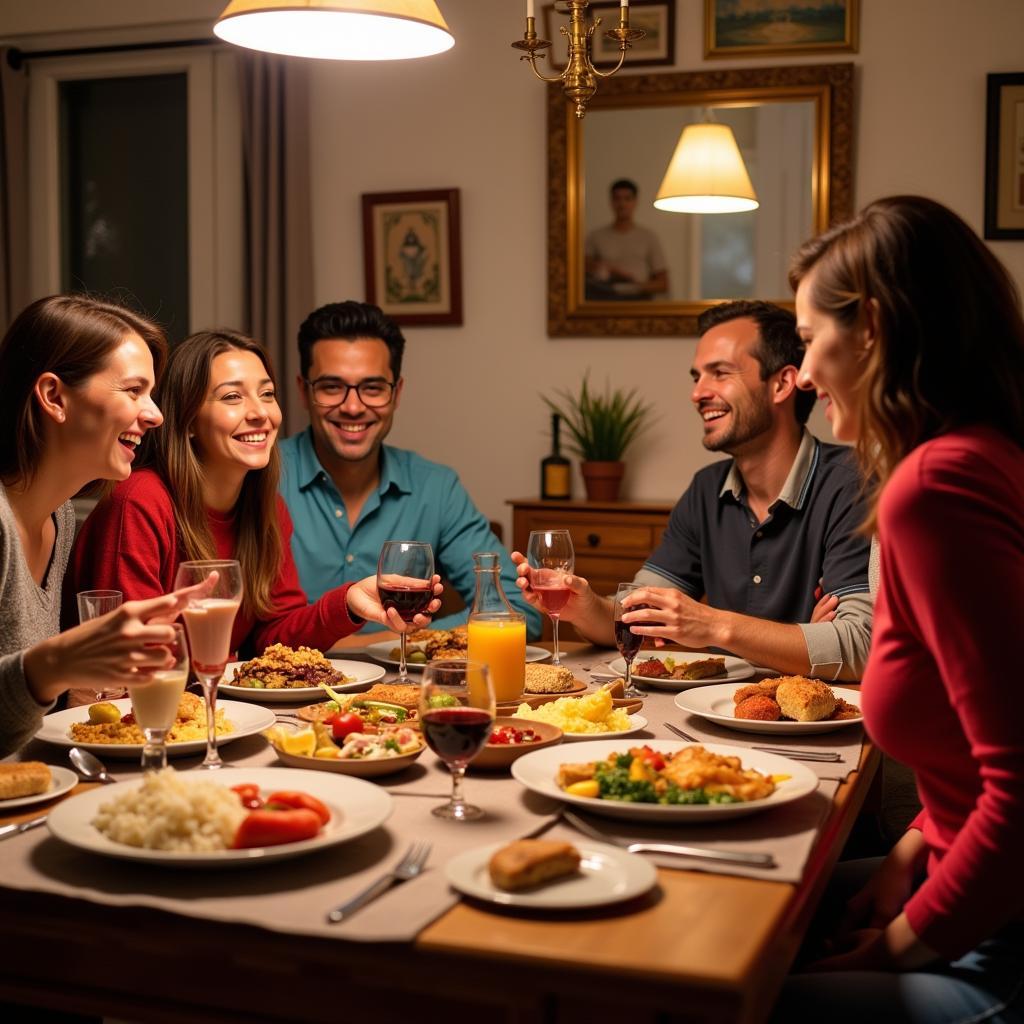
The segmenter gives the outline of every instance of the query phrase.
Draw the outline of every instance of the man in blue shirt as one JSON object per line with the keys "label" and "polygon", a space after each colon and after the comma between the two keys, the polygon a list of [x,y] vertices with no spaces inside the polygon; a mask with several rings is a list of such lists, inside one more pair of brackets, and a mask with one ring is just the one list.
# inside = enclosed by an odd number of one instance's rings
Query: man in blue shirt
{"label": "man in blue shirt", "polygon": [[[333,587],[374,574],[381,547],[386,540],[418,540],[432,544],[436,568],[471,607],[476,587],[472,553],[493,550],[503,553],[502,582],[510,602],[527,617],[528,636],[540,637],[541,614],[527,604],[515,586],[515,572],[509,557],[451,468],[430,461],[410,451],[384,445],[402,394],[401,364],[405,341],[399,327],[375,305],[348,301],[326,305],[310,314],[300,328],[298,338],[301,374],[298,383],[302,402],[310,415],[310,428],[280,443],[283,470],[280,488],[293,520],[292,550],[302,585],[311,601]],[[434,620],[435,628],[448,628],[466,620],[466,611]],[[370,623],[363,632],[383,628]]]}

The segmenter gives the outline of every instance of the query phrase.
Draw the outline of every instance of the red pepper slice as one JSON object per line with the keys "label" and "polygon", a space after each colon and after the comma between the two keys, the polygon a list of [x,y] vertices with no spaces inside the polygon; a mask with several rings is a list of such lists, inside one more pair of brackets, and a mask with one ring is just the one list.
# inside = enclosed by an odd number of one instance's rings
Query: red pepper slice
{"label": "red pepper slice", "polygon": [[276,811],[263,809],[250,812],[242,821],[235,835],[231,848],[236,849],[280,845],[313,838],[319,834],[321,826],[321,818],[311,809],[299,809]]}
{"label": "red pepper slice", "polygon": [[327,824],[331,815],[327,807],[318,799],[307,793],[299,791],[279,791],[271,794],[267,799],[266,804],[267,809],[276,809],[280,808],[287,809],[308,809],[317,814],[321,824]]}
{"label": "red pepper slice", "polygon": [[234,792],[238,793],[243,806],[251,811],[263,807],[264,802],[261,797],[258,784],[246,783],[231,787]]}

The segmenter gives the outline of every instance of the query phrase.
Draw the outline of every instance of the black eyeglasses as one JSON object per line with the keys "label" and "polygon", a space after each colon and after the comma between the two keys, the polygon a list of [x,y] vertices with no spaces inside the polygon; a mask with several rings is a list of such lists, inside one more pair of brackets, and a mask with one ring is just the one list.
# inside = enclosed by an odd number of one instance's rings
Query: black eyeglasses
{"label": "black eyeglasses", "polygon": [[313,404],[323,408],[333,408],[342,404],[347,400],[350,392],[354,390],[360,400],[366,407],[372,408],[386,406],[391,402],[395,384],[381,379],[366,380],[353,385],[336,378],[323,378],[313,381],[305,381],[311,393]]}

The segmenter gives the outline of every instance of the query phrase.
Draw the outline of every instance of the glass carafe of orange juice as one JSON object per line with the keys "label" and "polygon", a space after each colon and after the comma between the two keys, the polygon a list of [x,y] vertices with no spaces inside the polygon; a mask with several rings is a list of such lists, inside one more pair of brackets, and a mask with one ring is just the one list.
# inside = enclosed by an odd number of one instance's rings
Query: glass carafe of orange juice
{"label": "glass carafe of orange juice", "polygon": [[468,624],[468,660],[488,664],[497,702],[510,702],[519,700],[524,690],[526,634],[525,616],[515,611],[509,603],[503,591],[500,580],[501,556],[493,552],[473,554],[476,579],[476,593]]}

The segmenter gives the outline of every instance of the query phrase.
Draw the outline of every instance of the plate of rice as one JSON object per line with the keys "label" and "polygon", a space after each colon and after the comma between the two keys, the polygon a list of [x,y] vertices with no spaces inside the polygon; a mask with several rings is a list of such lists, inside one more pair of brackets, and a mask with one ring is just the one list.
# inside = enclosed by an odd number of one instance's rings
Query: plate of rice
{"label": "plate of rice", "polygon": [[[105,757],[139,760],[144,744],[139,726],[121,721],[100,724],[91,722],[88,707],[82,706],[67,709],[46,715],[36,738],[63,747],[77,746]],[[167,751],[169,757],[187,756],[206,752],[206,716],[204,700],[190,693],[184,693],[179,708],[179,715],[169,735]],[[261,732],[274,724],[276,716],[266,708],[232,701],[217,701],[217,746]],[[130,697],[108,702],[123,716],[132,711]]]}
{"label": "plate of rice", "polygon": [[325,700],[327,696],[321,685],[325,683],[337,692],[356,692],[364,690],[386,674],[381,666],[364,662],[326,658],[320,651],[305,647],[292,648],[282,644],[276,644],[269,647],[258,657],[245,662],[232,662],[227,665],[218,691],[233,699],[267,703]]}
{"label": "plate of rice", "polygon": [[[169,769],[129,781],[93,789],[65,800],[50,812],[46,824],[54,837],[79,849],[109,857],[173,867],[235,867],[292,858],[354,839],[380,827],[392,813],[392,797],[382,788],[355,778],[290,768],[224,768],[214,773],[197,770],[179,772]],[[245,783],[259,785],[263,797],[276,790],[300,790],[320,799],[332,815],[315,838],[280,845],[235,850],[228,848],[240,822],[248,813],[231,787]]]}

